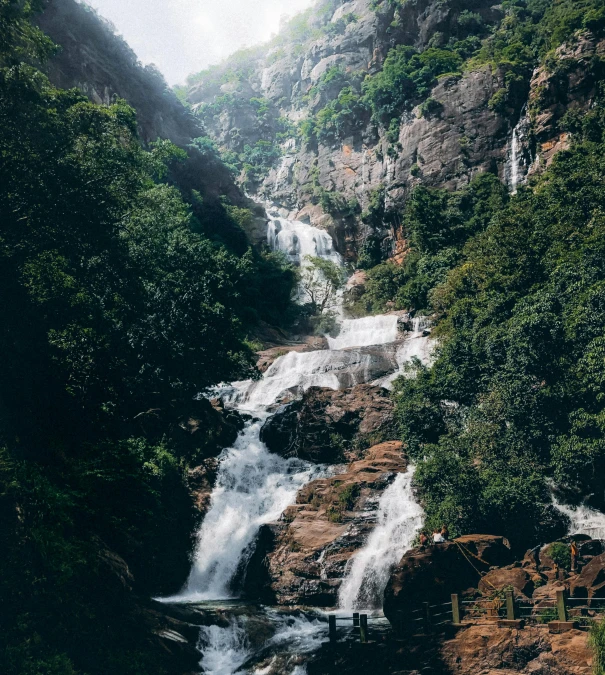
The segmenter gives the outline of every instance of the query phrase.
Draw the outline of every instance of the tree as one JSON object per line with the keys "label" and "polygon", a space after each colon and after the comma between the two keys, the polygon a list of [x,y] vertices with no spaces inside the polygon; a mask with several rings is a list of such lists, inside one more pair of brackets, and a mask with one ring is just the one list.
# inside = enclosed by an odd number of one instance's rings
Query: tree
{"label": "tree", "polygon": [[305,256],[301,277],[301,286],[304,294],[309,300],[315,311],[321,314],[332,308],[335,304],[338,291],[342,289],[346,281],[346,276],[342,267],[331,261],[319,257]]}

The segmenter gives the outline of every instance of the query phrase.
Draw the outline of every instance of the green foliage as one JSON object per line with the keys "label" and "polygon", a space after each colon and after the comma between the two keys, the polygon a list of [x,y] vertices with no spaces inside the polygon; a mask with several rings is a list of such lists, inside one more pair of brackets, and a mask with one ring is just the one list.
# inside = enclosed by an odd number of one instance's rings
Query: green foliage
{"label": "green foliage", "polygon": [[393,118],[398,118],[406,108],[410,107],[419,99],[426,97],[436,83],[437,75],[458,72],[463,62],[463,57],[454,50],[431,47],[421,52],[407,45],[398,45],[388,52],[382,71],[364,81],[362,87],[365,101],[371,109],[375,120],[387,126]]}
{"label": "green foliage", "polygon": [[[136,136],[136,113],[121,100],[110,106],[95,106],[77,91],[56,90],[33,64],[52,51],[52,44],[28,22],[39,3],[0,0],[0,223],[0,347],[4,355],[0,367],[0,598],[0,671],[9,675],[29,673],[161,675],[170,671],[170,656],[159,652],[149,639],[155,620],[137,607],[138,597],[176,592],[187,576],[196,515],[187,483],[188,460],[198,455],[214,432],[200,424],[199,447],[182,432],[180,415],[194,407],[194,396],[220,381],[254,375],[253,356],[245,339],[256,320],[287,313],[296,279],[293,269],[277,256],[260,256],[231,240],[229,249],[202,234],[218,222],[236,239],[252,214],[227,202],[210,205],[194,190],[186,203],[178,189],[162,182],[187,153],[164,140],[144,150]],[[218,161],[212,144],[205,137],[194,142],[210,162]]]}
{"label": "green foliage", "polygon": [[[395,395],[400,431],[411,455],[419,460],[416,481],[425,502],[429,524],[446,520],[460,532],[479,531],[504,533],[519,546],[561,535],[565,524],[552,507],[548,477],[571,498],[592,494],[595,506],[602,508],[605,485],[604,407],[602,366],[605,355],[603,297],[605,285],[602,244],[605,227],[602,185],[605,112],[600,102],[577,128],[575,147],[558,155],[549,170],[510,200],[491,176],[456,194],[420,189],[412,197],[403,218],[413,247],[403,268],[375,269],[373,283],[401,303],[416,299],[416,307],[426,307],[425,297],[441,319],[436,331],[440,339],[437,362],[430,370],[414,365],[409,378],[398,380]],[[424,265],[453,250],[453,265],[431,280]],[[381,295],[370,287],[370,298]]]}
{"label": "green foliage", "polygon": [[354,483],[349,485],[348,485],[341,488],[338,493],[338,502],[343,510],[351,510],[354,506],[360,494],[360,487],[358,483]]}
{"label": "green foliage", "polygon": [[301,284],[303,292],[315,312],[321,314],[332,308],[335,304],[337,292],[343,287],[346,281],[345,272],[341,266],[327,259],[316,257],[306,256],[303,265],[301,276]]}
{"label": "green foliage", "polygon": [[[431,309],[433,305],[432,291],[445,280],[447,275],[459,262],[462,250],[468,239],[486,227],[491,217],[505,205],[508,199],[506,188],[492,174],[484,174],[474,179],[469,186],[458,193],[450,193],[421,186],[415,188],[407,202],[402,218],[404,231],[411,248],[401,267],[390,262],[381,264],[368,272],[368,280],[364,294],[357,304],[356,312],[373,313],[385,311],[389,302],[397,309]],[[372,212],[377,218],[380,202],[377,193]]]}
{"label": "green foliage", "polygon": [[571,561],[570,546],[562,542],[555,542],[548,547],[546,553],[557,565],[561,569],[567,570],[567,571],[571,570]]}
{"label": "green foliage", "polygon": [[602,619],[600,622],[594,622],[591,627],[590,631],[589,644],[593,652],[594,658],[593,665],[594,675],[605,675],[605,623]]}

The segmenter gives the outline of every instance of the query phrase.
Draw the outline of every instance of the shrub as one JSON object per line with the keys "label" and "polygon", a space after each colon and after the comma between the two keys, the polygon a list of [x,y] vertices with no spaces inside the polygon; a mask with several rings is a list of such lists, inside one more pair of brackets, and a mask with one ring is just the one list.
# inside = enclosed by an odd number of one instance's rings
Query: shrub
{"label": "shrub", "polygon": [[556,563],[559,568],[569,571],[571,568],[571,558],[569,545],[561,542],[555,542],[548,547],[546,554]]}

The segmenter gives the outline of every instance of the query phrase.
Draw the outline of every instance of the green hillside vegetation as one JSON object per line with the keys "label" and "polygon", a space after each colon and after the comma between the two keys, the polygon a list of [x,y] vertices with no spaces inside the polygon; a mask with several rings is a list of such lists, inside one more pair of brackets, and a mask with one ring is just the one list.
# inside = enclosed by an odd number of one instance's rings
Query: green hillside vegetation
{"label": "green hillside vegetation", "polygon": [[195,516],[185,479],[190,456],[170,432],[180,411],[192,406],[195,394],[214,384],[256,374],[247,338],[258,319],[275,320],[288,311],[295,274],[281,259],[245,251],[236,253],[204,237],[201,217],[212,218],[217,231],[221,217],[232,232],[248,212],[225,203],[221,211],[208,212],[204,203],[186,204],[177,188],[162,182],[171,163],[180,161],[185,152],[163,140],[144,150],[136,136],[136,112],[120,101],[109,107],[93,105],[77,91],[56,90],[36,67],[55,47],[29,20],[43,2],[20,0],[0,1],[0,285],[0,348],[3,354],[0,370],[0,670],[5,675],[112,673],[163,673],[162,659],[147,645],[148,622],[119,581],[111,551],[123,557],[135,575],[135,591],[145,595],[176,592],[187,574]]}
{"label": "green hillside vegetation", "polygon": [[[605,510],[605,409],[603,369],[605,354],[605,232],[603,180],[605,173],[605,107],[602,101],[574,127],[574,147],[559,154],[546,172],[508,201],[491,177],[478,178],[469,189],[452,195],[419,188],[407,212],[414,247],[410,263],[388,278],[404,302],[415,301],[417,307],[437,312],[439,345],[435,365],[429,370],[417,363],[409,368],[416,378],[399,380],[394,394],[402,438],[418,465],[416,480],[426,505],[429,527],[448,522],[455,533],[482,531],[505,534],[519,547],[546,540],[561,529],[560,517],[551,506],[549,479],[574,503],[591,494],[594,506]],[[451,202],[463,203],[475,193],[471,219],[452,218]],[[444,263],[433,278],[424,273],[436,259]],[[414,225],[419,203],[423,212],[421,231]],[[371,288],[377,289],[381,275],[375,269]]]}

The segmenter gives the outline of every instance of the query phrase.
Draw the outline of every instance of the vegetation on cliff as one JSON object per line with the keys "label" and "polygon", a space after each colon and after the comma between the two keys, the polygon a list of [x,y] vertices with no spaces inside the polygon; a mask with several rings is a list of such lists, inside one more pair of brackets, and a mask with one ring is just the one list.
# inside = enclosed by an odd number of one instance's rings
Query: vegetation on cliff
{"label": "vegetation on cliff", "polygon": [[[475,221],[479,229],[456,253],[459,262],[422,296],[416,296],[416,305],[437,312],[440,345],[435,365],[430,370],[414,364],[415,379],[399,379],[395,394],[402,438],[418,462],[417,482],[426,504],[430,526],[447,521],[456,533],[475,531],[504,533],[520,546],[544,539],[560,517],[551,507],[550,480],[573,502],[589,496],[595,506],[604,509],[605,477],[603,350],[605,267],[603,201],[605,110],[602,101],[575,126],[573,148],[558,154],[550,168],[510,200],[492,189],[480,195],[474,209],[486,217]],[[427,209],[421,220],[431,235],[422,244],[412,226],[415,256],[426,255],[426,247],[439,240],[438,226],[450,224],[442,209],[452,200],[467,198],[469,190],[450,195],[419,189],[407,215],[409,223],[420,198]],[[412,263],[400,272],[406,281],[397,292],[425,278],[420,274],[405,276]],[[457,227],[450,227],[448,237],[456,237]],[[478,182],[494,183],[486,176]]]}
{"label": "vegetation on cliff", "polygon": [[147,644],[150,618],[139,614],[132,596],[175,592],[186,576],[195,516],[185,479],[190,447],[178,442],[178,417],[199,391],[220,381],[254,374],[252,353],[245,339],[258,318],[273,318],[288,309],[294,274],[283,262],[248,251],[237,255],[205,237],[199,216],[221,217],[232,230],[244,213],[226,203],[221,213],[206,214],[204,203],[186,204],[178,189],[163,182],[169,166],[185,154],[166,140],[144,150],[136,136],[136,112],[120,101],[108,107],[94,105],[78,92],[55,89],[36,66],[54,51],[54,45],[29,22],[42,1],[2,0],[0,7],[0,260],[2,364],[0,368],[0,599],[0,670],[7,674],[158,673],[163,671],[162,656]]}

